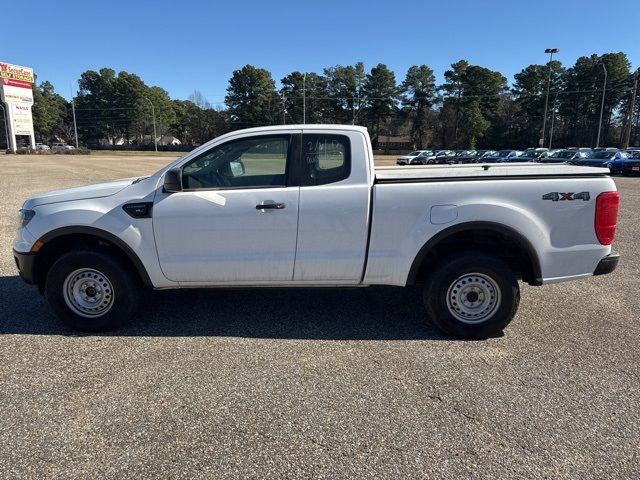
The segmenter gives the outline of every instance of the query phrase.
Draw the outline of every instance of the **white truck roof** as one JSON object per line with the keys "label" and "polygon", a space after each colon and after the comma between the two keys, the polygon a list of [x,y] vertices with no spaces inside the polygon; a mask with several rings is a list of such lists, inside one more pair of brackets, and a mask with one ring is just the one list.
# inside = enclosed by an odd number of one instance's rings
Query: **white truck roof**
{"label": "white truck roof", "polygon": [[283,125],[274,125],[250,128],[229,132],[230,134],[247,133],[258,133],[263,131],[270,132],[280,130],[289,130],[293,129],[310,130],[328,130],[351,131],[357,131],[367,133],[367,128],[362,126],[337,124],[287,124]]}

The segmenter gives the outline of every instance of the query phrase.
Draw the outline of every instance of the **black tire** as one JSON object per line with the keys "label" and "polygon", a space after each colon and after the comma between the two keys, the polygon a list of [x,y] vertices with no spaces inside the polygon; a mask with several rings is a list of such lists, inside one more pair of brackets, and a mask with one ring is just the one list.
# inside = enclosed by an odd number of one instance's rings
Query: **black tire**
{"label": "black tire", "polygon": [[[122,325],[133,316],[138,305],[142,287],[138,277],[126,262],[108,249],[85,249],[64,254],[51,266],[45,281],[45,296],[54,314],[68,326],[79,331],[95,332],[112,330]],[[68,286],[87,281],[94,281],[88,270],[92,270],[103,276],[95,277],[103,290],[99,299],[109,303],[104,312],[88,312],[89,317],[78,313],[82,306],[71,307],[67,302],[74,303],[72,293],[66,293]],[[94,292],[92,300],[98,298]],[[80,281],[72,281],[81,276]]]}
{"label": "black tire", "polygon": [[[520,294],[517,280],[511,269],[499,258],[482,253],[465,252],[447,258],[435,265],[428,277],[423,292],[423,299],[430,322],[447,334],[461,338],[480,339],[498,335],[511,321],[518,309]],[[475,314],[473,308],[465,310],[465,306],[454,302],[463,299],[467,303],[480,302],[476,308],[483,308],[487,319],[482,319],[482,313]],[[475,297],[465,296],[464,291],[473,295],[474,291],[480,292],[480,296],[476,292]],[[457,312],[458,318],[449,310],[449,305]],[[471,315],[478,315],[478,319],[472,318]],[[466,278],[466,282],[457,279]],[[462,321],[459,317],[466,317]],[[462,287],[456,291],[457,286]]]}

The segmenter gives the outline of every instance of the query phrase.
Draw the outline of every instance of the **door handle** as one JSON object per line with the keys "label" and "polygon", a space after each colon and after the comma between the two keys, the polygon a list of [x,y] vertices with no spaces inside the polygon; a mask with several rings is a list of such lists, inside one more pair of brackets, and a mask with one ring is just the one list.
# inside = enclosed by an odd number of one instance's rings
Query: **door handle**
{"label": "door handle", "polygon": [[286,205],[285,203],[279,203],[271,201],[266,201],[261,204],[257,205],[256,204],[256,209],[259,210],[276,210],[283,209],[287,206]]}

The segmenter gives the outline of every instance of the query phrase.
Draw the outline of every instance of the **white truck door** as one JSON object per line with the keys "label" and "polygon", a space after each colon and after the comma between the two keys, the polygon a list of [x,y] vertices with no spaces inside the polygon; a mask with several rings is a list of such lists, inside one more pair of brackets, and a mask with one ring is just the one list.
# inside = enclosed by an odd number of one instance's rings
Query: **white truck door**
{"label": "white truck door", "polygon": [[291,282],[293,277],[298,215],[299,187],[287,185],[290,160],[294,146],[298,157],[299,130],[273,135],[244,136],[216,146],[182,165],[182,192],[166,193],[159,189],[153,208],[153,226],[160,266],[168,279],[181,282],[195,282],[207,284],[229,284],[283,282]]}
{"label": "white truck door", "polygon": [[297,248],[294,275],[294,281],[311,283],[357,284],[361,280],[366,254],[371,188],[368,155],[367,140],[363,133],[355,131],[345,131],[310,129],[303,131],[301,154],[300,191],[300,207]]}

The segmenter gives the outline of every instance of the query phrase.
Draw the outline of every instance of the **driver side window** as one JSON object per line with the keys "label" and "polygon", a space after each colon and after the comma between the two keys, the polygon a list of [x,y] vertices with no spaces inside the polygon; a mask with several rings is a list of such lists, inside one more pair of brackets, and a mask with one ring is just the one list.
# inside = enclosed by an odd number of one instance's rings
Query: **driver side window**
{"label": "driver side window", "polygon": [[286,176],[287,160],[290,141],[288,135],[253,137],[228,142],[215,147],[183,166],[182,182],[184,190],[208,189],[274,187],[286,186]]}

